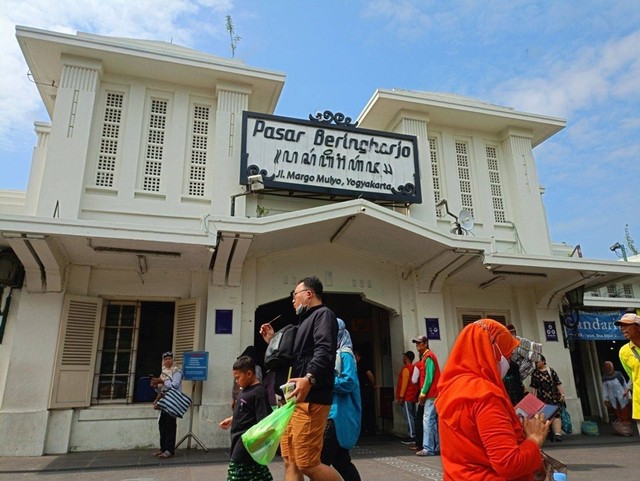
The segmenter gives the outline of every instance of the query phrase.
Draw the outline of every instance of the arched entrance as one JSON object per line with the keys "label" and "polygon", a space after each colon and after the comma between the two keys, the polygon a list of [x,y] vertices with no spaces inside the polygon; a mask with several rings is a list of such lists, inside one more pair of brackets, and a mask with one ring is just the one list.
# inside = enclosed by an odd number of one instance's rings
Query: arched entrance
{"label": "arched entrance", "polygon": [[[394,375],[392,371],[392,364],[390,336],[390,317],[388,311],[366,301],[358,294],[325,293],[325,304],[333,310],[339,318],[343,319],[351,335],[355,350],[360,351],[363,365],[369,365],[375,377],[376,385],[373,394],[373,408],[368,414],[368,419],[363,420],[363,424],[373,424],[378,432],[391,431],[393,426]],[[255,318],[254,344],[262,357],[267,346],[258,332],[261,325],[279,316],[272,324],[276,331],[288,324],[296,323],[297,319],[289,297],[261,305],[256,309]]]}

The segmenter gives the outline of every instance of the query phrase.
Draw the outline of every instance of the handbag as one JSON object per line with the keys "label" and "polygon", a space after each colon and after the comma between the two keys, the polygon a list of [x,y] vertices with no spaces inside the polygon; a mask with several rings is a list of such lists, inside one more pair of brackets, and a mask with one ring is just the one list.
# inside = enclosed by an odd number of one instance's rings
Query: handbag
{"label": "handbag", "polygon": [[566,405],[564,405],[561,411],[561,425],[562,431],[566,434],[572,434],[572,422],[571,417],[569,413],[566,408]]}
{"label": "handbag", "polygon": [[173,388],[170,388],[163,392],[161,397],[155,404],[159,409],[173,417],[182,418],[190,406],[192,401],[190,397],[178,390]]}
{"label": "handbag", "polygon": [[534,474],[534,481],[552,481],[559,478],[554,478],[554,473],[564,473],[565,475],[568,473],[567,466],[560,461],[552,457],[543,451],[541,451],[542,458],[543,462],[543,469],[539,471]]}
{"label": "handbag", "polygon": [[280,407],[254,425],[241,435],[241,439],[246,449],[253,459],[253,460],[262,465],[266,465],[273,460],[280,442],[280,440],[292,416],[296,406],[295,402],[295,398],[292,397],[284,406]]}

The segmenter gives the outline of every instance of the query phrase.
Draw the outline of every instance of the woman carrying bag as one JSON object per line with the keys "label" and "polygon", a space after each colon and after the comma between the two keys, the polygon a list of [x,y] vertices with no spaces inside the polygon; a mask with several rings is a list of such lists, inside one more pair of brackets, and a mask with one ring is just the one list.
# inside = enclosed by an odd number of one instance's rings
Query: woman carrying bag
{"label": "woman carrying bag", "polygon": [[[545,357],[542,354],[540,359],[537,363],[537,368],[531,374],[531,382],[530,386],[532,394],[545,403],[560,406],[564,406],[565,397],[562,384],[555,370],[547,366]],[[551,441],[562,442],[562,422],[560,416],[556,416],[552,422],[551,429],[552,433]]]}

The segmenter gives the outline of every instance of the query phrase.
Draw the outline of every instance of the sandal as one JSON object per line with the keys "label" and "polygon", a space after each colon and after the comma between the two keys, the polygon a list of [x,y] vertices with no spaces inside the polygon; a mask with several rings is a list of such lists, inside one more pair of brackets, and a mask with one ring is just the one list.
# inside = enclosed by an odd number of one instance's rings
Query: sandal
{"label": "sandal", "polygon": [[159,455],[163,454],[163,451],[159,450],[157,451],[156,451],[152,454],[154,457],[158,457]]}
{"label": "sandal", "polygon": [[165,459],[169,458],[173,456],[173,453],[171,453],[167,451],[166,451],[157,456],[160,459]]}

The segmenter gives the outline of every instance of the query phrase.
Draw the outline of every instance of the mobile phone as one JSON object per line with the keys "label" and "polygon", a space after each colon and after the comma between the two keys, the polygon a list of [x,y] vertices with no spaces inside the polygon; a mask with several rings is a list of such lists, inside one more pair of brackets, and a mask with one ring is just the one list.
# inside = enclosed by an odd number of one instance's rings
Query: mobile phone
{"label": "mobile phone", "polygon": [[558,413],[561,408],[561,406],[555,405],[545,404],[545,406],[538,412],[544,414],[545,418],[545,420],[552,420]]}

